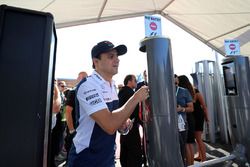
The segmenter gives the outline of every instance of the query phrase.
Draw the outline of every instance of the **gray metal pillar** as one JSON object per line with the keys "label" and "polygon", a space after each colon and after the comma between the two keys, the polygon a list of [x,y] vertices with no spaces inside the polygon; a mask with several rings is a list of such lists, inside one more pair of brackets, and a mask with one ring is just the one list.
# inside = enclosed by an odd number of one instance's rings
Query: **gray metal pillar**
{"label": "gray metal pillar", "polygon": [[210,134],[207,136],[209,137],[205,136],[206,141],[209,138],[210,142],[215,143],[216,138],[216,134],[220,134],[220,140],[226,143],[228,143],[227,129],[227,119],[225,105],[226,107],[224,96],[224,91],[222,78],[219,69],[218,65],[213,61],[203,60],[205,61],[200,61],[195,63],[196,69],[196,73],[191,76],[195,76],[194,80],[197,80],[197,85],[194,85],[197,87],[204,97],[208,110],[208,114],[210,122],[208,123],[210,124],[205,126],[209,128],[207,130],[205,127],[205,134]]}
{"label": "gray metal pillar", "polygon": [[214,68],[215,67],[214,73],[216,78],[217,83],[216,86],[218,91],[216,92],[218,96],[217,101],[217,108],[218,108],[217,112],[218,118],[218,122],[220,129],[220,135],[221,141],[226,142],[224,143],[229,143],[228,130],[228,123],[227,106],[227,102],[225,98],[224,97],[225,94],[223,77],[221,72],[220,71],[218,57],[218,55],[216,51],[215,53],[216,60]]}
{"label": "gray metal pillar", "polygon": [[140,50],[143,52],[147,52],[148,68],[149,79],[150,97],[150,110],[149,121],[145,124],[146,132],[147,132],[146,139],[147,143],[146,145],[149,164],[150,167],[154,167],[165,166],[173,167],[175,166],[182,167],[183,165],[179,147],[179,139],[177,125],[176,101],[174,84],[172,59],[171,50],[170,40],[166,38],[160,37],[151,37],[145,39],[141,41],[141,45]]}
{"label": "gray metal pillar", "polygon": [[[213,92],[213,86],[212,88],[213,80],[213,72],[212,74],[210,70],[209,72],[209,63],[213,61],[209,61],[205,60],[206,61],[201,61],[196,63],[196,71],[198,74],[198,88],[201,92],[205,100],[207,106],[209,119],[210,121],[208,128],[209,138],[212,143],[215,143],[215,113],[214,109]],[[208,129],[204,129],[207,134],[206,130]]]}

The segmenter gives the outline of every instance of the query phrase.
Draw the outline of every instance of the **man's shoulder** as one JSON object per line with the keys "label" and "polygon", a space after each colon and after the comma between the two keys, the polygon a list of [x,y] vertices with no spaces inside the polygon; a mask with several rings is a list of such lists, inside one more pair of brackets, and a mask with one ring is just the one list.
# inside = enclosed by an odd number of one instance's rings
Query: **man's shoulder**
{"label": "man's shoulder", "polygon": [[144,81],[137,83],[137,87],[136,90],[140,89],[142,86],[146,85],[145,81]]}
{"label": "man's shoulder", "polygon": [[134,92],[133,89],[127,86],[123,86],[125,87],[122,87],[118,94],[120,94],[130,92]]}
{"label": "man's shoulder", "polygon": [[189,91],[185,88],[181,87],[179,87],[179,94],[184,95]]}
{"label": "man's shoulder", "polygon": [[76,89],[75,87],[68,92],[67,97],[70,97],[75,95]]}
{"label": "man's shoulder", "polygon": [[78,85],[76,91],[77,89],[77,95],[79,91],[81,92],[85,95],[86,95],[92,92],[99,91],[100,91],[100,86],[93,77],[89,76],[90,77],[85,78],[85,80],[82,80]]}
{"label": "man's shoulder", "polygon": [[78,85],[76,86],[79,87],[83,85],[87,86],[85,85],[91,85],[89,86],[94,85],[98,84],[97,83],[93,78],[92,76],[87,76],[89,77],[86,77],[80,81]]}
{"label": "man's shoulder", "polygon": [[118,95],[119,99],[123,98],[127,98],[132,96],[134,93],[133,89],[129,87],[124,87],[119,91]]}
{"label": "man's shoulder", "polygon": [[131,91],[132,90],[133,92],[133,89],[127,86],[123,86],[121,89],[121,91]]}
{"label": "man's shoulder", "polygon": [[179,91],[185,92],[186,90],[187,92],[187,89],[182,87],[179,87]]}

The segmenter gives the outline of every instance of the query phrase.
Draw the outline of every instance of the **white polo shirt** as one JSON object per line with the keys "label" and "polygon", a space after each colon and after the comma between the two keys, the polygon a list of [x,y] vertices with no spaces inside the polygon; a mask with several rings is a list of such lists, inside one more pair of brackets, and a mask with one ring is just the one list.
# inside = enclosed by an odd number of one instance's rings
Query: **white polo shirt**
{"label": "white polo shirt", "polygon": [[110,135],[103,131],[101,127],[90,117],[90,115],[103,109],[108,108],[110,112],[118,108],[119,105],[117,93],[114,82],[113,80],[111,85],[109,82],[104,80],[95,70],[91,76],[87,77],[80,85],[77,92],[77,98],[79,102],[79,114],[80,112],[79,124],[76,130],[77,133],[73,140],[76,149],[76,153],[81,153],[81,154],[86,152],[86,159],[88,157],[94,161],[106,161],[112,158],[113,160],[114,153],[115,135]]}

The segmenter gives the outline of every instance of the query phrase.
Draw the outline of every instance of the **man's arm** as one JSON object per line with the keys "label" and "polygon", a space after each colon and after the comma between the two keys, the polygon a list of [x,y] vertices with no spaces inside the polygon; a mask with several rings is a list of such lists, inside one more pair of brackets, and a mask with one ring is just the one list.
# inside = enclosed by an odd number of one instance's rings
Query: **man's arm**
{"label": "man's arm", "polygon": [[194,109],[193,104],[193,100],[191,95],[187,89],[185,89],[186,93],[186,99],[187,97],[186,102],[186,104],[187,106],[183,108],[183,112],[193,112]]}
{"label": "man's arm", "polygon": [[58,113],[60,111],[61,105],[61,99],[59,94],[59,90],[56,84],[55,83],[54,88],[53,101],[52,112],[54,113]]}
{"label": "man's arm", "polygon": [[127,120],[134,110],[136,106],[139,102],[144,100],[148,98],[148,87],[146,86],[144,86],[138,90],[122,107],[112,112],[111,112],[107,109],[103,109],[94,113],[90,115],[92,119],[94,119],[97,123],[103,130],[109,134],[114,134],[117,130],[117,129],[121,127],[122,123]]}
{"label": "man's arm", "polygon": [[193,112],[194,108],[193,107],[193,102],[190,102],[186,104],[188,106],[184,107],[183,107],[179,105],[177,107],[177,112]]}
{"label": "man's arm", "polygon": [[184,110],[183,108],[184,112],[193,112],[194,108],[193,107],[193,102],[189,102],[188,104],[187,102],[187,107],[184,107]]}
{"label": "man's arm", "polygon": [[66,103],[65,111],[66,121],[69,131],[72,132],[75,130],[74,127],[74,123],[73,119],[74,120],[72,116],[72,113],[75,106],[75,90],[70,90],[67,95],[65,105]]}
{"label": "man's arm", "polygon": [[66,121],[69,131],[74,131],[75,129],[74,128],[72,115],[73,107],[69,106],[70,105],[66,105],[65,112],[66,117]]}

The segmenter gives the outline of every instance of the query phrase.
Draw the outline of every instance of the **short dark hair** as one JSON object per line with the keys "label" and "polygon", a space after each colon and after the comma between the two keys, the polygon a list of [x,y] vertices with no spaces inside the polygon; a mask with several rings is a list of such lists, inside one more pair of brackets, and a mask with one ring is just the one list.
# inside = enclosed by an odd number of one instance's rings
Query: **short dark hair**
{"label": "short dark hair", "polygon": [[[100,53],[99,55],[98,55],[94,58],[101,59]],[[92,63],[92,68],[95,69],[95,66],[93,60]]]}
{"label": "short dark hair", "polygon": [[126,76],[124,80],[124,85],[126,86],[128,83],[128,81],[132,81],[132,80],[134,76],[135,75],[130,74]]}

